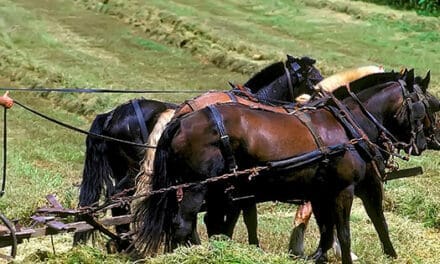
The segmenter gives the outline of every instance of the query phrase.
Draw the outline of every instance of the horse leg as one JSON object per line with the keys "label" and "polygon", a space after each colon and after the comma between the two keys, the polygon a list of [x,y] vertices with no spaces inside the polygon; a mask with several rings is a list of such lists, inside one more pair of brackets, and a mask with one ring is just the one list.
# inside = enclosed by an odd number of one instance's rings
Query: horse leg
{"label": "horse leg", "polygon": [[327,262],[327,251],[332,247],[333,239],[334,217],[332,210],[334,207],[334,205],[328,201],[317,200],[311,201],[317,223],[319,228],[320,234],[320,239],[318,247],[314,253],[307,258],[314,260],[317,263],[323,263]]}
{"label": "horse leg", "polygon": [[362,183],[362,185],[356,187],[356,194],[362,201],[365,209],[373,224],[382,244],[384,253],[389,256],[395,258],[398,256],[392,244],[389,234],[387,223],[384,215],[383,208],[383,187],[381,182],[377,178],[373,181],[366,181]]}
{"label": "horse leg", "polygon": [[354,194],[354,186],[352,185],[341,192],[338,196],[336,200],[335,208],[336,216],[336,227],[337,235],[341,249],[342,263],[352,263],[351,253],[350,246],[351,248],[350,227],[349,220]]}
{"label": "horse leg", "polygon": [[221,232],[226,235],[231,238],[232,238],[234,229],[238,220],[241,210],[237,204],[232,204],[234,205],[229,206],[226,213],[225,224],[225,230]]}
{"label": "horse leg", "polygon": [[248,231],[248,240],[249,244],[258,246],[259,248],[259,243],[257,229],[258,225],[257,210],[256,203],[253,201],[245,201],[246,204],[242,206],[243,214],[243,219]]}
{"label": "horse leg", "polygon": [[[122,166],[119,163],[120,167],[114,169],[115,179],[118,179],[116,183],[114,194],[130,188],[134,186],[134,181],[132,180],[135,176],[133,172],[126,166]],[[122,239],[118,241],[112,241],[108,243],[109,252],[113,252],[115,248],[119,252],[120,252],[126,249],[130,246],[130,241]],[[130,210],[129,205],[123,205],[120,207],[111,208],[112,216],[120,216],[129,214]],[[115,225],[116,232],[119,236],[130,231],[130,224]],[[126,194],[131,196],[133,192],[129,193]]]}
{"label": "horse leg", "polygon": [[[119,216],[128,214],[130,211],[130,209],[128,205],[124,206],[124,205],[120,207],[116,207],[111,209],[112,213],[112,216]],[[126,189],[133,187],[133,181],[123,181],[125,182],[120,184],[119,182],[115,185],[118,187],[115,191],[115,193],[117,193]],[[129,231],[130,229],[130,225],[128,224],[121,224],[123,225],[118,225],[116,226],[116,230],[117,234],[125,233]],[[133,177],[135,176],[131,175],[130,171],[127,171],[127,176],[124,175],[122,178],[123,180],[127,177]]]}
{"label": "horse leg", "polygon": [[193,245],[200,245],[201,243],[201,241],[197,231],[197,219],[196,217],[193,221],[193,228],[191,236],[190,243]]}
{"label": "horse leg", "polygon": [[222,188],[216,188],[212,187],[214,188],[209,188],[207,195],[206,204],[206,212],[204,220],[207,230],[208,237],[221,234],[226,234],[226,223],[227,217],[226,213],[225,204],[227,205]]}
{"label": "horse leg", "polygon": [[312,214],[312,208],[310,202],[306,202],[298,207],[295,217],[294,222],[294,227],[292,230],[289,243],[289,254],[296,256],[304,256],[304,239],[305,231],[307,227],[309,221]]}

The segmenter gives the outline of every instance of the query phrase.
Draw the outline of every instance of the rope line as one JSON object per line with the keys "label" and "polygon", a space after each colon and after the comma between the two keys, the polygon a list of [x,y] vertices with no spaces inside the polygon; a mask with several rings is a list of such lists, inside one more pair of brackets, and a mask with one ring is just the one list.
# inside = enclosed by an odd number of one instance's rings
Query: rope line
{"label": "rope line", "polygon": [[16,100],[14,100],[14,103],[20,106],[26,110],[43,118],[57,124],[61,126],[72,130],[83,134],[88,135],[105,140],[112,141],[120,143],[139,147],[148,148],[156,148],[155,146],[151,146],[134,142],[123,140],[107,136],[94,133],[78,128],[60,121],[48,116],[41,113],[23,104]]}
{"label": "rope line", "polygon": [[179,89],[175,90],[131,90],[111,89],[89,88],[20,88],[4,87],[0,87],[0,91],[10,91],[33,92],[50,92],[73,93],[143,93],[160,94],[183,93],[203,93],[208,91],[190,90],[183,90]]}
{"label": "rope line", "polygon": [[2,197],[3,196],[5,192],[6,182],[6,178],[7,158],[7,108],[4,108],[3,125],[3,178],[0,193],[0,197]]}

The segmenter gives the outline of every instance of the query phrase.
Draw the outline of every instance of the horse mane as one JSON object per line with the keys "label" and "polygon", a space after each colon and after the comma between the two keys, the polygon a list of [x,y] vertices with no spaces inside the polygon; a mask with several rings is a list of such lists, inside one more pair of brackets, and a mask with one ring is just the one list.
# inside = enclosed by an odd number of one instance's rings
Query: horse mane
{"label": "horse mane", "polygon": [[[357,93],[368,88],[379,85],[389,82],[397,82],[401,77],[400,73],[392,71],[390,72],[381,72],[368,75],[353,81],[354,82],[347,83],[349,86],[351,92]],[[341,87],[345,87],[345,84],[337,88],[333,93],[338,99],[344,99],[349,96],[347,89],[340,89]]]}
{"label": "horse mane", "polygon": [[[156,150],[155,148],[147,148],[143,159],[140,165],[140,171],[136,178],[136,189],[135,196],[141,195],[150,189],[151,180],[153,173],[153,164],[155,156]],[[156,146],[161,136],[167,125],[170,121],[174,115],[176,109],[168,109],[159,116],[153,129],[148,138],[147,145],[150,146]],[[134,201],[132,204],[133,211],[135,211],[139,204],[146,198],[142,198]]]}
{"label": "horse mane", "polygon": [[268,86],[272,81],[278,77],[283,75],[286,73],[284,63],[280,61],[281,62],[276,62],[266,67],[259,72],[252,76],[244,85],[246,87],[250,89],[251,93],[255,93],[263,87]]}
{"label": "horse mane", "polygon": [[369,75],[377,73],[383,73],[384,71],[383,66],[376,66],[372,65],[370,66],[365,66],[352,69],[335,74],[324,79],[315,86],[315,90],[323,90],[328,92],[332,92],[342,86]]}

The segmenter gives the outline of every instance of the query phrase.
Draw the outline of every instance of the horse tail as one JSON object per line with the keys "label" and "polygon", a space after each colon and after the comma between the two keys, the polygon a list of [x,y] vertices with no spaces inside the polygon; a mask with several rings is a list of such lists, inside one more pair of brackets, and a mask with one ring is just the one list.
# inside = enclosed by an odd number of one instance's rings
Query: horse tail
{"label": "horse tail", "polygon": [[[136,248],[141,252],[145,254],[155,254],[163,242],[166,251],[171,250],[171,232],[173,213],[177,208],[177,202],[175,192],[165,192],[150,196],[141,203],[134,214],[134,218],[138,232],[135,242]],[[156,149],[153,172],[153,176],[151,180],[151,184],[152,190],[169,187],[174,183],[173,167],[173,158],[171,146],[171,140],[180,127],[180,121],[178,119],[170,122],[162,134]]]}
{"label": "horse tail", "polygon": [[[86,152],[83,173],[83,177],[80,189],[79,206],[86,206],[98,201],[102,191],[105,187],[107,195],[112,195],[114,187],[111,179],[112,175],[112,170],[109,163],[107,154],[108,148],[107,141],[88,135],[86,139]],[[91,133],[98,134],[102,134],[105,126],[105,122],[111,113],[107,113],[98,115],[93,122],[89,131]]]}
{"label": "horse tail", "polygon": [[[86,152],[83,173],[82,183],[81,183],[79,199],[79,207],[88,206],[98,201],[102,191],[105,185],[108,195],[112,193],[114,188],[111,178],[112,172],[106,153],[107,153],[107,144],[105,140],[99,139],[89,135],[86,138]],[[113,112],[97,115],[93,122],[89,131],[91,133],[98,134],[102,134],[107,120],[112,113]],[[73,244],[76,245],[80,243],[84,243],[90,236],[92,232],[81,232],[76,234],[75,232]]]}

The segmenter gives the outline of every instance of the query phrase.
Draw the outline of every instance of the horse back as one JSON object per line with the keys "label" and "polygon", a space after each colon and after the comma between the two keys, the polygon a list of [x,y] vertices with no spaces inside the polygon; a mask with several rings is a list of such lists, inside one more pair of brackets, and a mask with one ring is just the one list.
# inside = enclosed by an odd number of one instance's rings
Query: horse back
{"label": "horse back", "polygon": [[265,104],[260,102],[251,94],[247,94],[243,96],[238,96],[231,92],[225,92],[209,92],[201,95],[195,98],[186,101],[177,108],[175,115],[177,117],[182,116],[186,114],[191,112],[200,110],[210,105],[218,104],[233,103],[238,103],[247,106],[251,108],[259,109],[263,109],[268,111],[286,113],[289,111],[282,107],[278,107]]}
{"label": "horse back", "polygon": [[[215,106],[221,115],[226,132],[230,139],[232,148],[238,153],[242,154],[255,161],[260,162],[275,160],[279,160],[318,149],[320,143],[316,140],[315,135],[319,136],[323,144],[332,145],[348,141],[344,129],[328,110],[322,109],[307,112],[305,115],[310,117],[309,126],[295,114],[289,114],[258,109],[254,109],[250,107],[237,104],[221,104]],[[220,138],[215,122],[207,115],[207,110],[195,112],[181,120],[181,126],[174,145],[181,149],[187,144],[189,148],[198,148],[202,151],[216,146]],[[310,130],[310,125],[314,130],[314,134]]]}

